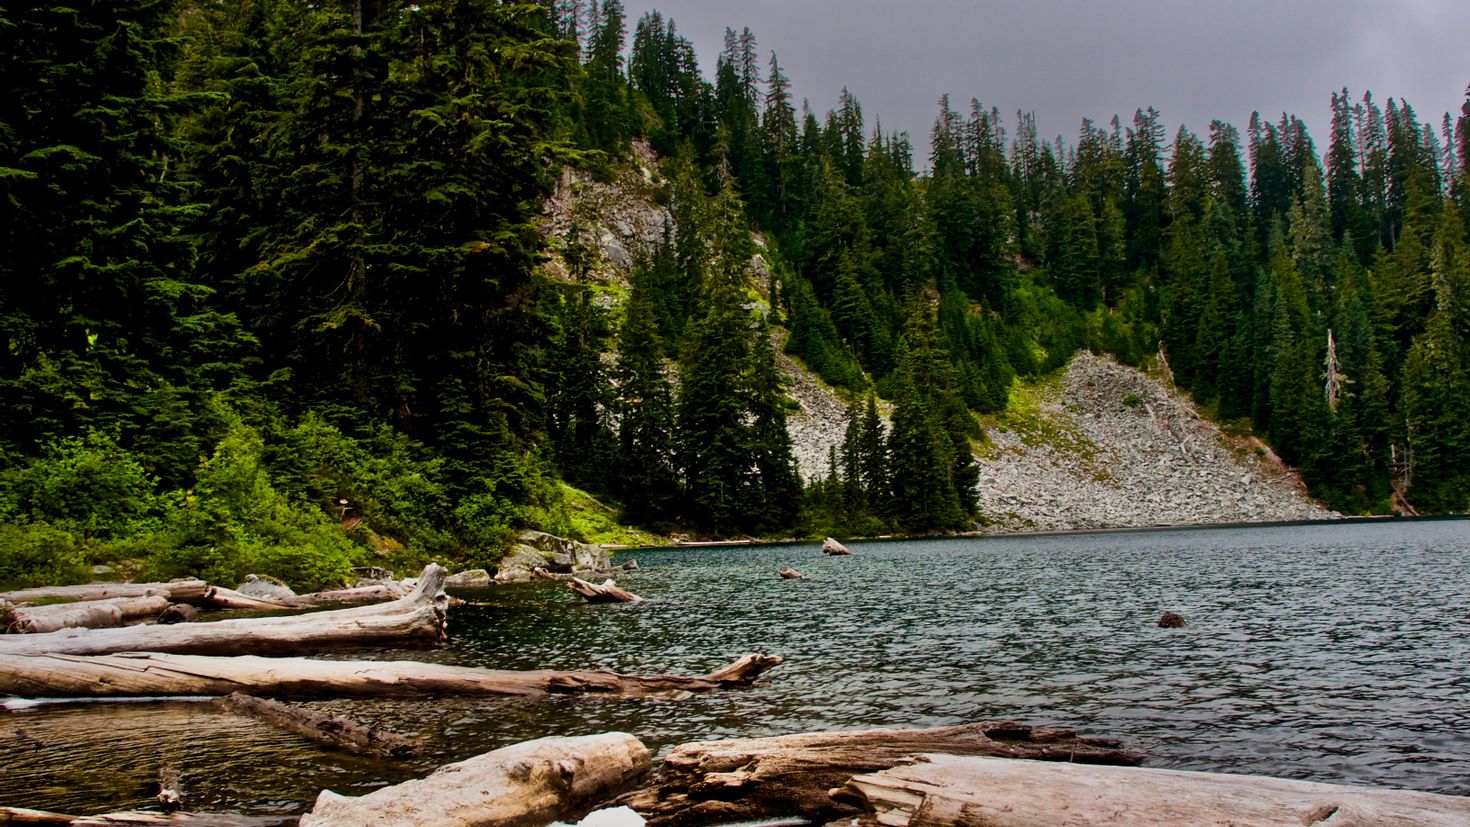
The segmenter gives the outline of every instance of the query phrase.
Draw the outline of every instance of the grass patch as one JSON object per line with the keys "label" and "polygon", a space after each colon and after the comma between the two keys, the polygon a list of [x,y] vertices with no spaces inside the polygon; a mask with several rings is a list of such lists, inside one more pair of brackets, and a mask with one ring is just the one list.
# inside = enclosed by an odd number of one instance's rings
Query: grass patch
{"label": "grass patch", "polygon": [[1059,454],[1074,457],[1086,463],[1095,462],[1101,453],[1101,447],[1081,431],[1071,417],[1059,406],[1065,369],[1060,369],[1032,382],[1018,381],[1012,385],[1006,410],[983,419],[987,427],[1003,433],[1014,432],[1025,446],[1032,448],[1048,447]]}
{"label": "grass patch", "polygon": [[562,494],[570,525],[570,533],[573,538],[592,544],[638,546],[663,545],[668,543],[667,539],[651,532],[623,525],[618,522],[618,510],[600,501],[586,492],[560,482]]}

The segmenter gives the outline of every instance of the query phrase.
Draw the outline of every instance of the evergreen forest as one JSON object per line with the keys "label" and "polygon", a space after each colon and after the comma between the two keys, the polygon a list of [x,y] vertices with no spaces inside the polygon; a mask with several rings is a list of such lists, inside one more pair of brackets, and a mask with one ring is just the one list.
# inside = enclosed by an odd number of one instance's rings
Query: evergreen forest
{"label": "evergreen forest", "polygon": [[[1014,383],[1057,371],[1081,347],[1166,374],[1217,421],[1247,424],[1300,472],[1316,498],[1345,513],[1470,511],[1470,108],[1423,120],[1407,101],[1335,89],[1325,150],[1290,113],[1167,133],[1152,107],[1054,139],[1038,136],[1034,116],[941,98],[927,142],[884,130],[846,89],[828,112],[794,99],[780,60],[748,30],[728,31],[712,79],[702,76],[692,43],[658,12],[629,22],[619,0],[44,0],[0,6],[0,583],[83,580],[94,563],[139,565],[143,577],[200,575],[228,583],[257,570],[304,588],[339,583],[355,565],[412,566],[431,558],[490,567],[521,528],[587,536],[581,508],[595,496],[628,525],[705,537],[952,532],[979,522],[973,447],[985,438],[976,415],[1004,410]],[[675,221],[660,243],[639,251],[632,283],[611,308],[578,282],[548,278],[540,213],[563,167],[609,177],[639,142],[663,159],[658,188]],[[850,401],[849,430],[823,479],[801,480],[793,458],[781,348]]]}

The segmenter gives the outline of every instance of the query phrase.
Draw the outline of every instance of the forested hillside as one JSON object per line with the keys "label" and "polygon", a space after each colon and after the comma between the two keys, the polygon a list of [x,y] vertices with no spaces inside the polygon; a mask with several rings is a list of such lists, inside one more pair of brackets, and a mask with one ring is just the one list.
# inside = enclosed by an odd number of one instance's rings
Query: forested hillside
{"label": "forested hillside", "polygon": [[[1004,410],[1015,378],[1046,375],[1084,347],[1166,371],[1217,419],[1250,424],[1328,505],[1345,512],[1470,509],[1470,110],[1423,123],[1408,102],[1336,91],[1325,154],[1290,114],[1166,136],[1153,108],[1052,141],[1037,135],[1034,118],[941,99],[927,147],[878,127],[845,89],[828,113],[794,101],[777,55],[762,53],[751,31],[730,32],[710,80],[673,22],[653,13],[629,26],[618,0],[509,3],[492,0],[99,0],[85,4],[7,4],[0,21],[0,582],[75,579],[92,563],[141,559],[150,577],[197,573],[226,580],[260,569],[305,585],[338,581],[357,563],[408,565],[429,556],[488,563],[519,527],[577,534],[569,484],[621,505],[624,522],[703,535],[959,530],[986,518],[977,508],[974,448],[986,439],[976,415]],[[663,161],[648,187],[672,215],[661,240],[634,250],[630,283],[608,287],[585,279],[587,250],[562,245],[568,279],[547,277],[539,215],[565,165],[597,179],[615,176],[635,140],[647,140]],[[802,482],[793,463],[778,345],[850,397],[853,423],[827,478]],[[758,245],[767,273],[757,286],[752,261]]]}

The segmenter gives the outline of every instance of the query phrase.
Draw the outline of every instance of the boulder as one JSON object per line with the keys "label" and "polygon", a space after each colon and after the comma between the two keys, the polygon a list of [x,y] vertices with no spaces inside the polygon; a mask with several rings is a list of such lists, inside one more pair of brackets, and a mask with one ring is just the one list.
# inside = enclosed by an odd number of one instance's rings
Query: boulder
{"label": "boulder", "polygon": [[499,583],[518,582],[529,582],[532,578],[532,571],[537,568],[545,569],[549,563],[548,556],[536,548],[525,544],[515,544],[500,560],[494,580]]}
{"label": "boulder", "polygon": [[282,602],[287,601],[297,596],[291,588],[272,578],[264,577],[254,574],[248,574],[235,591],[255,599],[270,602]]}
{"label": "boulder", "polygon": [[446,582],[446,586],[457,587],[481,587],[493,585],[494,580],[486,569],[473,569],[450,575]]}
{"label": "boulder", "polygon": [[1157,624],[1159,628],[1184,628],[1187,624],[1182,616],[1173,612],[1166,611],[1160,618]]}
{"label": "boulder", "polygon": [[832,537],[826,537],[822,546],[822,550],[825,554],[832,555],[850,555],[852,552],[844,545]]}

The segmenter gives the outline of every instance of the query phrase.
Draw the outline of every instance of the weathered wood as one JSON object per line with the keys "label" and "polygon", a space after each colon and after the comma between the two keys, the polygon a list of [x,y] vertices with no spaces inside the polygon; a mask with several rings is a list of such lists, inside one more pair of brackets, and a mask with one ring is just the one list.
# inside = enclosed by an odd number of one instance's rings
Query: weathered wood
{"label": "weathered wood", "polygon": [[164,764],[159,770],[159,791],[156,796],[162,810],[166,813],[172,813],[178,811],[183,805],[185,797],[184,786],[177,770],[169,764]]}
{"label": "weathered wood", "polygon": [[197,601],[199,605],[211,608],[257,611],[279,611],[305,607],[309,604],[260,598],[244,594],[233,589],[217,586],[210,586],[203,597]]}
{"label": "weathered wood", "polygon": [[24,808],[0,807],[0,825],[69,825],[77,818],[76,816]]}
{"label": "weathered wood", "polygon": [[1220,827],[1247,825],[1254,827],[1369,827],[1462,827],[1470,823],[1470,798],[1405,791],[1358,788],[1276,778],[1150,769],[1048,764],[948,755],[921,755],[916,763],[852,778],[838,795],[860,803],[870,814],[861,823],[917,827],[1025,827],[1059,825],[1086,827],[1127,824],[1133,827]]}
{"label": "weathered wood", "polygon": [[310,813],[301,818],[300,827],[470,827],[528,827],[574,816],[633,785],[650,770],[652,755],[637,738],[623,732],[588,736],[546,738],[517,744],[443,767],[428,776],[358,797],[345,797],[324,790]]}
{"label": "weathered wood", "polygon": [[607,579],[601,584],[595,584],[573,576],[568,582],[571,589],[589,602],[596,603],[605,603],[618,602],[633,603],[641,601],[641,597],[618,587],[612,579]]}
{"label": "weathered wood", "polygon": [[382,604],[284,617],[239,619],[175,625],[134,626],[114,629],[64,630],[44,634],[0,636],[0,655],[43,654],[95,655],[123,652],[203,653],[217,655],[252,654],[290,654],[347,646],[434,644],[446,638],[445,611],[448,599],[441,590],[446,571],[433,563],[425,571],[415,591],[398,600]]}
{"label": "weathered wood", "polygon": [[704,825],[799,815],[818,824],[856,815],[861,811],[850,802],[836,801],[827,794],[856,774],[889,769],[917,753],[935,752],[1092,763],[1137,765],[1142,756],[1120,748],[1116,740],[1078,737],[1074,732],[1002,722],[919,730],[892,729],[808,734],[678,745],[664,761],[652,785],[618,799],[649,819],[650,827]]}
{"label": "weathered wood", "polygon": [[788,566],[782,566],[778,573],[783,579],[801,580],[806,579],[804,575],[795,569]]}
{"label": "weathered wood", "polygon": [[851,550],[834,538],[828,537],[823,541],[822,550],[825,554],[837,556],[848,555],[852,554]]}
{"label": "weathered wood", "polygon": [[422,750],[423,742],[418,738],[408,738],[381,727],[370,726],[337,716],[240,693],[232,693],[213,702],[227,711],[254,716],[272,724],[320,742],[357,754],[367,754],[399,759],[414,756]]}
{"label": "weathered wood", "polygon": [[68,586],[40,587],[0,593],[0,599],[17,603],[56,600],[67,601],[98,600],[127,597],[135,598],[155,594],[163,595],[173,602],[190,602],[202,598],[210,586],[203,580],[178,580],[165,583],[96,583]]}
{"label": "weathered wood", "polygon": [[157,825],[174,825],[178,827],[285,827],[296,823],[296,818],[285,816],[251,816],[229,813],[212,813],[178,812],[168,814],[143,811],[126,811],[78,818],[68,823],[75,827],[153,827]]}
{"label": "weathered wood", "polygon": [[433,695],[493,695],[538,696],[581,692],[628,696],[644,696],[683,691],[707,691],[752,685],[758,676],[782,662],[781,657],[750,654],[707,676],[632,676],[603,671],[493,670],[410,661],[334,661],[303,658],[215,657],[153,653],[127,653],[102,656],[23,655],[0,658],[0,695],[27,697],[68,697],[219,696],[237,692],[270,697],[419,697]]}
{"label": "weathered wood", "polygon": [[12,610],[12,620],[6,631],[22,633],[46,633],[68,628],[115,628],[127,622],[157,617],[172,604],[160,593],[146,596],[83,601],[72,603],[61,603],[29,607],[17,607]]}
{"label": "weathered wood", "polygon": [[339,604],[361,604],[383,602],[399,599],[409,591],[402,586],[394,582],[312,593],[297,596],[294,602],[306,605]]}
{"label": "weathered wood", "polygon": [[93,816],[79,816],[20,808],[0,807],[0,827],[7,825],[71,825],[75,827],[147,827],[151,825],[178,825],[182,827],[283,827],[296,824],[297,820],[294,816],[249,816],[225,813],[201,813],[179,812],[169,814],[139,811],[120,812]]}

